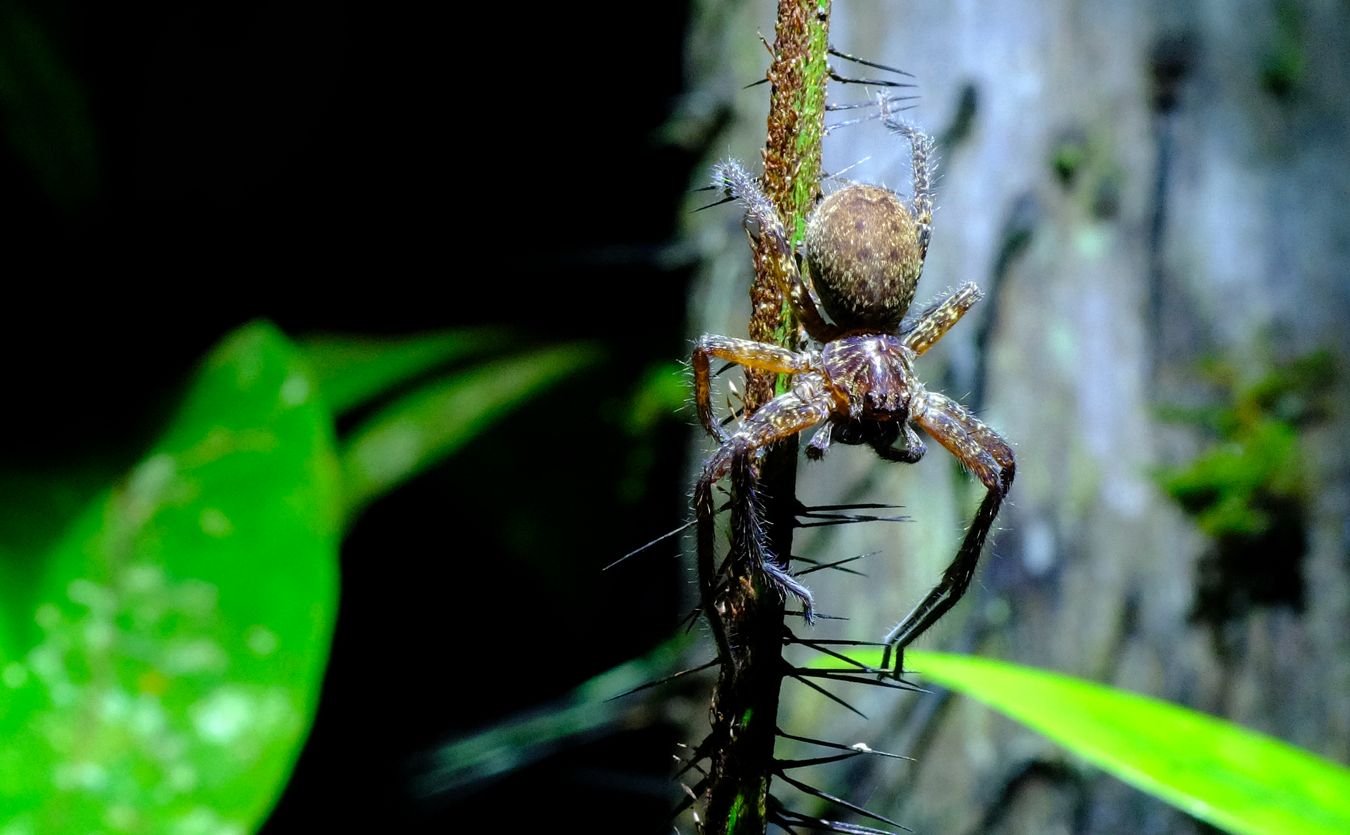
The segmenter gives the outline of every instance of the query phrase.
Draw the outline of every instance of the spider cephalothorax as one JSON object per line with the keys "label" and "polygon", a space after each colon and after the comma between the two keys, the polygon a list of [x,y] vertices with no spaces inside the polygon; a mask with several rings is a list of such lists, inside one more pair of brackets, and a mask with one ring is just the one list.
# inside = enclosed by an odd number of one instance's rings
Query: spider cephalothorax
{"label": "spider cephalothorax", "polygon": [[[957,458],[987,487],[987,494],[958,553],[937,587],[886,637],[886,668],[891,650],[897,651],[896,672],[901,670],[900,652],[958,601],[968,585],[990,527],[1013,478],[1015,464],[1009,444],[958,403],[921,385],[912,366],[982,296],[974,284],[966,284],[903,326],[922,269],[932,229],[932,141],[924,133],[887,117],[886,125],[911,141],[915,196],[908,202],[886,188],[853,183],[824,198],[808,219],[802,254],[811,282],[803,276],[779,215],[754,179],[735,161],[722,162],[714,169],[714,185],[745,203],[748,229],[771,242],[789,282],[788,293],[795,314],[819,350],[795,351],[769,344],[709,334],[698,341],[692,360],[700,422],[721,444],[705,464],[694,495],[700,525],[712,524],[712,487],[739,462],[743,471],[769,444],[819,426],[806,448],[808,457],[821,458],[833,442],[870,446],[884,460],[914,463],[926,450],[910,423],[916,423]],[[747,417],[734,434],[725,431],[711,409],[710,360],[715,357],[759,370],[793,375],[793,386]],[[799,597],[810,618],[811,594],[759,540],[754,543],[760,565],[775,587]]]}

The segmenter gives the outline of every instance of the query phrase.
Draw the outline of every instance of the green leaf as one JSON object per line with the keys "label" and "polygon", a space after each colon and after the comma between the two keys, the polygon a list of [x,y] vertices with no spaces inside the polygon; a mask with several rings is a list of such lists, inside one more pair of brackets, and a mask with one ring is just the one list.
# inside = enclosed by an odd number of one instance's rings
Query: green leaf
{"label": "green leaf", "polygon": [[671,416],[687,406],[691,400],[690,380],[686,366],[678,362],[661,362],[649,366],[634,389],[623,420],[625,429],[630,435],[638,436],[650,431],[658,422],[671,419]]}
{"label": "green leaf", "polygon": [[1350,769],[1273,738],[1177,705],[1054,673],[978,658],[913,651],[906,653],[906,661],[930,680],[975,698],[1036,729],[1101,768],[1215,826],[1241,833],[1350,833]]}
{"label": "green leaf", "polygon": [[339,484],[330,413],[317,401],[315,382],[292,346],[268,324],[238,330],[216,349],[196,376],[176,417],[151,452],[122,481],[93,501],[49,551],[30,602],[16,610],[12,588],[3,590],[6,616],[16,617],[16,637],[0,658],[0,818],[7,832],[245,832],[259,826],[283,787],[311,723],[334,625],[337,590]]}
{"label": "green leaf", "polygon": [[323,335],[306,338],[301,344],[326,402],[335,414],[341,414],[365,403],[394,387],[448,362],[497,350],[506,343],[508,336],[503,330],[476,328],[447,331],[399,339]]}
{"label": "green leaf", "polygon": [[651,704],[635,692],[680,670],[694,642],[681,633],[641,656],[597,675],[557,700],[531,708],[447,742],[431,755],[428,770],[414,781],[418,792],[425,795],[457,795],[479,790],[496,779],[522,769],[554,753],[650,721]]}
{"label": "green leaf", "polygon": [[351,434],[342,451],[342,467],[348,517],[352,518],[370,501],[453,453],[511,409],[601,357],[597,346],[579,344],[547,348],[478,366],[426,386],[384,408]]}

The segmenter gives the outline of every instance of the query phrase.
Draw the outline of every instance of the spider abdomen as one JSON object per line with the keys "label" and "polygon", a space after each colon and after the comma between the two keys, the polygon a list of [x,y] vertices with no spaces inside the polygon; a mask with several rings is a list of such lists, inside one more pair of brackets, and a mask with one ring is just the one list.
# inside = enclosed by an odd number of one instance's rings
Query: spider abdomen
{"label": "spider abdomen", "polygon": [[898,194],[877,186],[856,183],[827,196],[810,217],[805,236],[805,256],[815,288],[827,313],[842,327],[887,330],[901,320],[911,303],[924,261],[918,223]]}

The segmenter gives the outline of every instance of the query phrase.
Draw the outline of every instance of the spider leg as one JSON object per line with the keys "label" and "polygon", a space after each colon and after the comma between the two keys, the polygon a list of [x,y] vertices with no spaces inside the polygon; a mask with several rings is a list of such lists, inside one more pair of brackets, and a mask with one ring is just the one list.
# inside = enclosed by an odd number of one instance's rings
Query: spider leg
{"label": "spider leg", "polygon": [[736,160],[726,160],[713,167],[713,186],[728,195],[739,198],[745,206],[747,215],[747,229],[756,239],[766,239],[772,243],[772,257],[777,258],[776,274],[785,277],[789,299],[795,316],[813,339],[822,343],[831,341],[843,333],[840,329],[826,322],[820,312],[820,301],[814,290],[804,277],[793,251],[791,240],[775,207],[754,178]]}
{"label": "spider leg", "polygon": [[[926,446],[910,424],[906,422],[897,428],[897,437],[879,437],[872,442],[871,446],[880,458],[886,461],[902,463],[916,463],[921,460],[926,452]],[[902,433],[903,445],[899,447],[892,445]]]}
{"label": "spider leg", "polygon": [[832,443],[833,429],[833,421],[826,421],[813,435],[805,450],[806,457],[811,460],[819,460],[823,458]]}
{"label": "spider leg", "polygon": [[728,159],[714,165],[712,173],[714,189],[723,191],[727,196],[739,199],[745,207],[747,215],[747,225],[757,237],[769,239],[784,255],[791,255],[791,244],[779,215],[772,202],[763,191],[754,177],[736,160]]}
{"label": "spider leg", "polygon": [[940,394],[927,394],[925,407],[914,418],[930,435],[955,456],[986,486],[987,492],[953,561],[944,572],[940,583],[883,639],[886,646],[881,665],[883,670],[888,669],[892,650],[896,656],[894,673],[897,677],[903,670],[903,650],[946,613],[964,594],[973,575],[987,535],[1012,482],[1015,470],[1013,451],[1002,438],[956,402]]}
{"label": "spider leg", "polygon": [[710,358],[715,357],[733,362],[747,368],[773,372],[797,374],[813,370],[812,355],[792,351],[769,344],[724,336],[706,335],[697,340],[692,358],[695,387],[695,400],[699,418],[706,431],[723,444],[731,438],[714,415],[711,397],[711,377]]}
{"label": "spider leg", "polygon": [[962,318],[969,309],[982,298],[983,294],[974,283],[967,283],[953,293],[925,309],[904,336],[906,346],[917,355],[922,355]]}
{"label": "spider leg", "polygon": [[759,455],[757,450],[740,452],[733,458],[730,475],[738,501],[732,509],[733,550],[749,555],[751,565],[758,567],[768,579],[771,586],[785,597],[790,594],[800,600],[807,623],[813,621],[813,596],[808,588],[790,573],[786,559],[780,564],[768,547],[768,533],[763,515],[754,460]]}
{"label": "spider leg", "polygon": [[919,227],[920,258],[925,257],[931,235],[931,228],[934,199],[933,180],[937,165],[934,139],[916,127],[899,119],[892,111],[888,100],[880,96],[879,103],[884,124],[893,131],[907,138],[911,144],[914,194],[912,207],[914,215]]}
{"label": "spider leg", "polygon": [[812,600],[809,590],[788,573],[785,559],[781,561],[768,550],[760,510],[754,494],[753,462],[759,452],[776,441],[791,437],[827,419],[833,404],[832,396],[820,385],[819,378],[808,377],[800,380],[793,390],[776,397],[758,410],[708,458],[695,488],[694,502],[698,523],[697,547],[704,610],[712,613],[717,582],[714,549],[714,514],[713,487],[724,475],[732,474],[744,505],[739,526],[748,539],[749,552],[756,565],[780,593],[799,597],[809,620],[812,610]]}

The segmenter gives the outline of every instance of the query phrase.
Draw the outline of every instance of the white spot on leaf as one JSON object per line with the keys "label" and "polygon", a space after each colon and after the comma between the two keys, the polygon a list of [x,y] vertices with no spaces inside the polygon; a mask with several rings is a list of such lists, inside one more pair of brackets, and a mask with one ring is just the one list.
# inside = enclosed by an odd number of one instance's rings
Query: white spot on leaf
{"label": "white spot on leaf", "polygon": [[87,651],[98,653],[104,653],[113,643],[116,633],[111,623],[107,620],[99,619],[86,622],[83,631],[83,640]]}
{"label": "white spot on leaf", "polygon": [[283,403],[290,406],[297,406],[305,402],[310,394],[310,385],[308,379],[302,375],[296,374],[288,377],[281,387],[280,396]]}
{"label": "white spot on leaf", "polygon": [[191,719],[200,737],[206,741],[219,744],[226,744],[234,740],[247,725],[254,708],[253,700],[236,688],[222,687],[190,708]]}
{"label": "white spot on leaf", "polygon": [[44,629],[49,631],[55,629],[61,623],[61,615],[59,609],[53,604],[47,603],[38,607],[35,614],[35,619],[38,625]]}
{"label": "white spot on leaf", "polygon": [[261,625],[255,625],[246,632],[246,644],[252,652],[261,657],[266,657],[276,651],[279,645],[278,637],[272,631]]}
{"label": "white spot on leaf", "polygon": [[165,648],[162,663],[164,672],[171,676],[223,671],[228,664],[227,654],[215,641],[205,638],[182,638],[169,641]]}
{"label": "white spot on leaf", "polygon": [[133,470],[128,481],[128,493],[136,499],[145,502],[153,502],[165,489],[176,473],[176,466],[173,456],[166,453],[159,453],[148,458]]}
{"label": "white spot on leaf", "polygon": [[226,514],[218,508],[209,507],[202,510],[199,517],[199,523],[202,530],[206,535],[216,538],[222,538],[234,533],[234,526]]}
{"label": "white spot on leaf", "polygon": [[98,791],[107,784],[107,773],[104,767],[97,763],[89,761],[58,764],[53,770],[53,782],[57,788],[68,791],[73,790]]}
{"label": "white spot on leaf", "polygon": [[110,615],[116,610],[117,602],[116,597],[112,591],[87,579],[82,578],[71,581],[66,592],[71,601],[86,607],[96,615]]}
{"label": "white spot on leaf", "polygon": [[186,763],[178,763],[171,767],[167,776],[168,785],[176,793],[183,793],[191,791],[197,787],[199,781],[197,772],[192,766]]}

